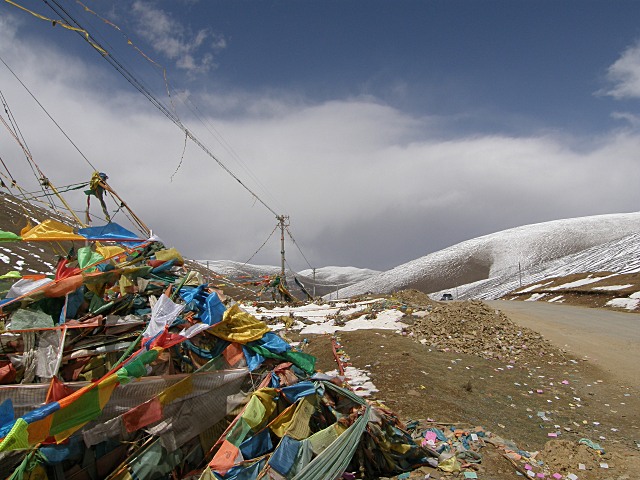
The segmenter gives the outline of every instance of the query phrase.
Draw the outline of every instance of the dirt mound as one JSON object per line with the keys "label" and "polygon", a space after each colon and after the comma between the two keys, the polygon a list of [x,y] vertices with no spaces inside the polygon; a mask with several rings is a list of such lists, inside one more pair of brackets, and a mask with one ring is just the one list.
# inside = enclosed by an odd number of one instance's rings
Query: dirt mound
{"label": "dirt mound", "polygon": [[553,346],[538,333],[515,324],[504,314],[478,301],[447,302],[430,302],[427,315],[418,318],[405,331],[422,343],[443,351],[451,351],[502,360],[516,361],[542,357],[562,357],[562,352]]}
{"label": "dirt mound", "polygon": [[557,472],[564,476],[572,473],[582,480],[601,479],[630,479],[629,474],[635,474],[640,468],[640,458],[637,454],[626,452],[622,454],[618,452],[607,452],[603,453],[585,444],[564,440],[553,440],[546,443],[544,449],[539,453],[540,460],[544,462],[544,471],[549,472]]}
{"label": "dirt mound", "polygon": [[396,299],[400,302],[412,307],[416,307],[425,308],[428,306],[434,307],[440,304],[439,302],[433,301],[426,293],[416,290],[409,289],[399,291],[390,296],[391,298]]}

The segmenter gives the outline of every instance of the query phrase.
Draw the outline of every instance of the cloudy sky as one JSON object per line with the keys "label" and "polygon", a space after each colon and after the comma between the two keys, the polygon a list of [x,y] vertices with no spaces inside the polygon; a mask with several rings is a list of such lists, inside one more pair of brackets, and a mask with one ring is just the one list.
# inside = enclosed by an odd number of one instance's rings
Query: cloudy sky
{"label": "cloudy sky", "polygon": [[[14,0],[30,12],[4,1],[0,5],[0,58],[0,91],[37,165],[58,188],[88,180],[94,168],[109,174],[109,183],[157,235],[189,257],[278,265],[280,246],[274,213],[288,215],[295,245],[287,235],[287,262],[293,270],[334,265],[384,270],[468,239],[521,225],[569,217],[637,211],[640,200],[640,110],[640,3],[633,1],[311,0],[307,1],[87,0]],[[29,192],[37,189],[32,171],[16,141],[3,125],[0,132],[1,173],[5,182],[10,175]],[[61,15],[85,31],[106,55],[87,43],[85,32],[61,28]],[[87,199],[80,189],[64,195],[81,212]],[[176,123],[185,126],[208,152],[189,139]],[[129,226],[120,210],[113,220]],[[94,201],[90,210],[97,218],[102,213]],[[147,92],[151,102],[133,84]],[[119,207],[109,200],[110,211]]]}

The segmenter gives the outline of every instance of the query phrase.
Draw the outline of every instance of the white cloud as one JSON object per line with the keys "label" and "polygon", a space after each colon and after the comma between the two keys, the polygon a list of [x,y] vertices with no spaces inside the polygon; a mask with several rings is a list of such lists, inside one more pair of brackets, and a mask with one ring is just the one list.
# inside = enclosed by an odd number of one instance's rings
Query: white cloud
{"label": "white cloud", "polygon": [[640,98],[640,43],[637,43],[629,47],[623,52],[619,59],[608,68],[607,75],[608,80],[614,85],[604,93],[617,99],[636,98]]}
{"label": "white cloud", "polygon": [[16,16],[9,13],[4,13],[0,18],[0,39],[2,43],[6,45],[5,41],[9,41],[13,39],[18,28],[22,21],[17,18]]}
{"label": "white cloud", "polygon": [[[450,136],[442,141],[432,119],[412,116],[367,97],[337,99],[321,103],[311,103],[298,94],[219,92],[216,97],[199,103],[199,109],[239,157],[235,157],[186,112],[180,116],[202,142],[277,212],[289,215],[293,234],[313,266],[334,265],[387,268],[476,236],[524,224],[567,217],[637,210],[640,138],[636,132],[623,130],[606,133],[576,151],[580,139],[547,135],[517,137],[500,135]],[[99,170],[109,173],[111,185],[158,235],[190,257],[246,261],[270,234],[277,220],[192,142],[188,142],[182,166],[170,181],[183,153],[184,134],[132,89],[107,94],[93,86],[99,72],[43,44],[33,49],[28,42],[10,42],[11,47],[3,56]],[[11,76],[2,73],[4,93],[38,163],[57,186],[89,180],[92,171]],[[33,182],[29,169],[5,132],[0,132],[0,154],[22,183]],[[253,262],[278,264],[279,245],[274,237]],[[66,195],[71,204],[82,212],[86,197],[78,192]],[[289,243],[290,264],[297,268],[307,267]],[[199,98],[194,86],[186,94]],[[114,220],[126,222],[120,211]]]}
{"label": "white cloud", "polygon": [[636,128],[640,128],[640,116],[629,112],[613,112],[611,115],[612,118],[623,121],[627,122],[631,127]]}
{"label": "white cloud", "polygon": [[[191,73],[205,73],[215,66],[212,54],[226,48],[226,42],[223,36],[215,33],[210,29],[201,29],[194,33],[185,26],[173,18],[166,12],[157,8],[151,3],[140,0],[136,0],[132,6],[133,13],[137,16],[138,33],[149,42],[156,51],[164,55],[171,60],[175,61],[177,67]],[[200,51],[207,46],[208,51]]]}

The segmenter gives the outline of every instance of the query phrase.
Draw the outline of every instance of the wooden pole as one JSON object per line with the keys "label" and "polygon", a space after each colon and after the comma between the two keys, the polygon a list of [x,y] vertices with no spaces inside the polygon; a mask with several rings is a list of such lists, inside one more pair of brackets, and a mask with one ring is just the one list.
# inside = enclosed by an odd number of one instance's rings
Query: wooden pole
{"label": "wooden pole", "polygon": [[141,219],[137,216],[117,193],[105,182],[101,180],[100,184],[104,189],[116,197],[120,202],[123,207],[127,209],[127,210],[138,224],[138,226],[142,228],[145,232],[147,236],[151,236],[151,231]]}

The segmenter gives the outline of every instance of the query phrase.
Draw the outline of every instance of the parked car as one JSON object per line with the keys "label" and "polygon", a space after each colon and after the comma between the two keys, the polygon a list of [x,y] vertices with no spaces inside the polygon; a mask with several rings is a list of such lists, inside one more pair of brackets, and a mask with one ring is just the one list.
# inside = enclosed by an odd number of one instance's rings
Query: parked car
{"label": "parked car", "polygon": [[453,295],[449,293],[445,293],[441,296],[440,301],[448,301],[453,300]]}

